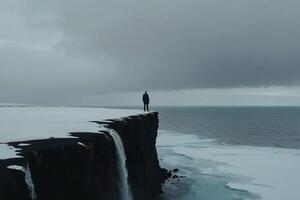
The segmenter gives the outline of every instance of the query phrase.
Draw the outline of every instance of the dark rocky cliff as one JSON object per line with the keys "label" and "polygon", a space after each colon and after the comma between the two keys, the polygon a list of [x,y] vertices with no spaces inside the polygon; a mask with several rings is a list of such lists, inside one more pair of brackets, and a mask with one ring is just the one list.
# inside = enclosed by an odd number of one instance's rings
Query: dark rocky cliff
{"label": "dark rocky cliff", "polygon": [[[19,146],[19,142],[8,143],[10,145],[20,149],[19,154],[24,157],[5,160],[0,160],[0,200],[23,200],[32,199],[30,190],[25,182],[25,173],[19,170],[8,169],[7,166],[12,165],[17,165],[25,167],[28,163],[35,188],[34,189],[37,196],[37,200],[101,200],[115,200],[119,199],[117,186],[118,178],[116,171],[116,157],[114,143],[112,138],[105,130],[98,133],[72,133],[70,134],[77,137],[61,139],[57,138],[42,140],[26,141],[30,146]],[[158,113],[149,113],[149,114],[133,116],[116,120],[111,120],[103,122],[96,122],[117,131],[122,139],[127,157],[126,165],[127,164],[129,180],[132,193],[135,200],[151,200],[156,198],[161,192],[161,187],[163,172],[159,165],[155,144],[157,135],[158,123]]]}

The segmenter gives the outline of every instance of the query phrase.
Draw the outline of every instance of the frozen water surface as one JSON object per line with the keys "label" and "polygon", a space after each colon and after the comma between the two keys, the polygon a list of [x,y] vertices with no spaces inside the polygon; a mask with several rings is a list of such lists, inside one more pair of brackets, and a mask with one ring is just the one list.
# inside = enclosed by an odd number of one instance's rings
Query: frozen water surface
{"label": "frozen water surface", "polygon": [[211,140],[203,140],[194,135],[181,134],[172,132],[160,131],[157,143],[160,157],[164,166],[180,168],[180,175],[186,176],[182,181],[188,181],[189,191],[180,197],[172,197],[172,199],[188,200],[203,199],[209,200],[218,199],[226,200],[245,199],[281,200],[284,199],[300,199],[300,194],[299,190],[300,186],[300,150],[279,148],[223,145]]}

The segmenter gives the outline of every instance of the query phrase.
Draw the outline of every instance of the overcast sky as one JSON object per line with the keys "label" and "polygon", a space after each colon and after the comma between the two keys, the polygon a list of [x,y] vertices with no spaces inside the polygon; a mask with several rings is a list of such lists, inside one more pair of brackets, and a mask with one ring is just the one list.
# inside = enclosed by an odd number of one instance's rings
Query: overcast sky
{"label": "overcast sky", "polygon": [[137,105],[141,103],[141,93],[147,89],[151,96],[151,103],[158,105],[300,105],[300,2],[296,0],[156,0],[149,1],[133,0],[112,0],[108,1],[96,0],[0,0],[0,102],[51,105]]}

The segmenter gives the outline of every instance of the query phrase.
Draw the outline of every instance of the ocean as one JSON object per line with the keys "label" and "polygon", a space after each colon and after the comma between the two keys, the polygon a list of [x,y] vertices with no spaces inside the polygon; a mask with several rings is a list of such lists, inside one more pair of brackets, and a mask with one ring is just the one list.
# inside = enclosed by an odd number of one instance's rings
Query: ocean
{"label": "ocean", "polygon": [[151,109],[159,112],[159,132],[157,142],[157,147],[161,166],[170,169],[180,169],[176,174],[180,178],[172,178],[165,183],[162,199],[167,200],[248,200],[256,199],[273,200],[300,200],[300,107],[155,107]]}

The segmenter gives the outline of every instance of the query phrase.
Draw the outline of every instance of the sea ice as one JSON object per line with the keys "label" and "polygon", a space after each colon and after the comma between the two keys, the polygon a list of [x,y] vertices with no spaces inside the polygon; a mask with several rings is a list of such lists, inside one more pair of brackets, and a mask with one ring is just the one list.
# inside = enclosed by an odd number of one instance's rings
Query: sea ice
{"label": "sea ice", "polygon": [[[265,147],[239,146],[223,145],[211,140],[202,140],[193,135],[179,134],[161,131],[159,135],[157,143],[159,148],[169,149],[178,155],[183,155],[191,159],[195,160],[195,166],[191,166],[191,168],[199,169],[203,175],[224,177],[223,176],[232,177],[226,186],[234,190],[248,191],[254,194],[258,194],[263,200],[278,200],[289,199],[293,200],[300,199],[300,194],[299,190],[300,186],[300,150]],[[173,158],[168,161],[172,164],[176,163]]]}

